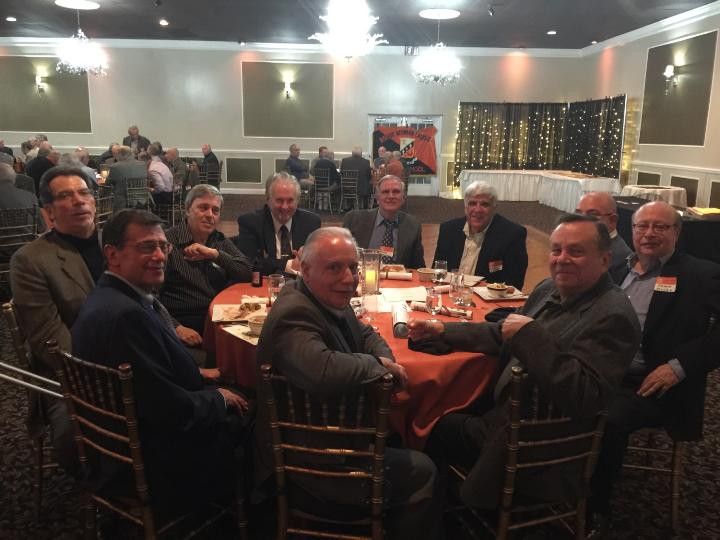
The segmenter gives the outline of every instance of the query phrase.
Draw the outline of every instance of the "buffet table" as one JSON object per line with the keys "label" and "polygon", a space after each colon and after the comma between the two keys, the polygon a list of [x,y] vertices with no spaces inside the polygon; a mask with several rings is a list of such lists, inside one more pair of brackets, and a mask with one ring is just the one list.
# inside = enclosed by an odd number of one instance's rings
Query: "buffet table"
{"label": "buffet table", "polygon": [[627,185],[622,188],[621,196],[628,197],[637,197],[649,201],[664,201],[674,206],[685,208],[687,205],[687,193],[685,188],[674,186],[642,185]]}
{"label": "buffet table", "polygon": [[[497,359],[479,353],[459,352],[438,356],[408,350],[407,339],[394,338],[392,334],[392,317],[390,313],[372,313],[373,323],[391,347],[397,362],[404,366],[408,375],[408,387],[394,396],[390,420],[393,427],[402,437],[408,447],[421,449],[435,422],[446,413],[467,407],[490,386],[496,373]],[[215,351],[218,366],[224,379],[249,388],[256,388],[256,347],[226,331],[225,325],[212,323],[209,316],[205,329],[204,344],[206,349]],[[213,304],[238,304],[243,295],[252,296],[265,289],[254,289],[248,284],[236,284],[221,292],[214,300]],[[522,301],[485,302],[475,295],[472,322],[482,322],[487,312],[501,306],[520,306]],[[415,273],[412,281],[381,280],[381,287],[411,287],[421,285]],[[423,312],[410,312],[410,318],[428,319],[429,315]],[[459,321],[449,317],[437,316],[444,321]],[[443,302],[449,304],[448,295],[443,293]]]}
{"label": "buffet table", "polygon": [[462,170],[459,176],[461,192],[464,193],[466,186],[475,181],[482,181],[494,187],[498,193],[498,201],[538,201],[543,204],[568,212],[574,212],[577,204],[582,195],[591,191],[602,191],[617,194],[620,190],[620,184],[618,179],[591,176],[569,171],[541,170]]}

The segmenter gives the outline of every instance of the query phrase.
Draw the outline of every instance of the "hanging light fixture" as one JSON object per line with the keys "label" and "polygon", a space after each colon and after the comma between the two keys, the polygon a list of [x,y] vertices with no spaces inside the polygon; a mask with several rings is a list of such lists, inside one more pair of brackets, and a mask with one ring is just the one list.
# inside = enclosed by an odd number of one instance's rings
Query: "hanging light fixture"
{"label": "hanging light fixture", "polygon": [[[419,14],[425,18],[437,19],[437,40],[436,44],[421,51],[412,63],[413,75],[417,82],[425,84],[438,84],[442,86],[455,83],[459,80],[459,73],[462,66],[457,56],[440,41],[440,20],[459,16],[459,12],[454,10],[442,10],[444,13],[432,13],[436,10],[425,10]],[[453,17],[449,16],[447,11],[454,11]]]}
{"label": "hanging light fixture", "polygon": [[319,18],[328,24],[328,33],[316,33],[308,38],[322,43],[327,51],[334,56],[348,59],[368,54],[376,45],[389,43],[382,39],[382,34],[369,34],[370,28],[377,23],[378,18],[372,15],[365,0],[330,0],[326,15],[321,15]]}
{"label": "hanging light fixture", "polygon": [[60,60],[56,66],[57,72],[74,74],[89,73],[96,75],[105,75],[108,66],[107,62],[107,58],[101,47],[96,43],[89,40],[80,27],[80,16],[77,10],[77,33],[61,43],[56,52]]}

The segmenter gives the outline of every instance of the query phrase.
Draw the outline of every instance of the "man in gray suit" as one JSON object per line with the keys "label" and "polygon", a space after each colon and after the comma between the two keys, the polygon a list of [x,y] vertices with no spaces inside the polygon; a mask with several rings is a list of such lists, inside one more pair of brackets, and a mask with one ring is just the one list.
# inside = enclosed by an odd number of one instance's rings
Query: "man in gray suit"
{"label": "man in gray suit", "polygon": [[113,187],[113,209],[116,212],[128,207],[127,194],[127,181],[132,178],[143,178],[147,179],[148,173],[146,164],[138,160],[134,157],[131,149],[127,146],[119,146],[115,152],[117,162],[110,166],[107,180],[107,184]]}
{"label": "man in gray suit", "polygon": [[[523,365],[543,396],[552,398],[556,407],[575,421],[585,424],[607,406],[610,396],[617,390],[640,342],[640,330],[637,317],[626,295],[615,285],[607,272],[610,256],[610,238],[605,226],[592,217],[570,214],[562,217],[552,234],[549,262],[551,276],[536,287],[518,314],[512,314],[498,323],[447,323],[415,320],[410,322],[410,339],[414,341],[439,340],[449,348],[499,355],[503,370],[494,390],[494,403],[491,408],[476,406],[470,411],[449,414],[441,418],[432,431],[426,450],[439,464],[452,463],[464,465],[470,472],[461,488],[461,498],[470,505],[485,508],[496,508],[503,480],[511,366]],[[518,492],[539,501],[578,496],[586,487],[579,484],[583,472],[565,464],[519,480]]]}
{"label": "man in gray suit", "polygon": [[371,210],[355,210],[347,213],[343,221],[343,227],[348,228],[360,247],[380,250],[383,263],[403,264],[407,268],[415,269],[425,266],[420,223],[412,216],[400,210],[405,200],[405,184],[398,176],[388,175],[380,180],[375,189],[379,208]]}

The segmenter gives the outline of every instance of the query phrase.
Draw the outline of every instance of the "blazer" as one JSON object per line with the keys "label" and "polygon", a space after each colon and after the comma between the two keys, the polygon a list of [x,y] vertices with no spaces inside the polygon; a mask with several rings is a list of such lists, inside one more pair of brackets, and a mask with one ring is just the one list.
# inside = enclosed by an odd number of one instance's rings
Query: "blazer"
{"label": "blazer", "polygon": [[356,170],[358,173],[357,187],[359,196],[367,196],[371,194],[371,175],[372,175],[370,163],[369,161],[361,156],[352,155],[341,160],[341,171]]}
{"label": "blazer", "polygon": [[[242,253],[252,260],[255,259],[260,265],[261,273],[265,275],[284,272],[288,257],[277,259],[276,239],[273,221],[269,207],[265,204],[262,208],[241,215],[237,218],[238,226],[238,235],[233,240]],[[313,213],[302,209],[297,209],[292,219],[291,236],[292,247],[295,251],[304,244],[309,234],[321,226],[321,219]]]}
{"label": "blazer", "polygon": [[[138,152],[147,150],[148,146],[150,145],[150,141],[145,137],[141,135],[138,135],[137,150]],[[123,146],[131,147],[131,138],[128,134],[128,136],[124,137],[122,142]]]}
{"label": "blazer", "polygon": [[35,183],[32,177],[21,173],[17,173],[15,180],[15,186],[28,192],[36,196],[38,195],[35,191]]}
{"label": "blazer", "polygon": [[[508,283],[520,289],[523,287],[528,261],[526,242],[527,230],[522,226],[517,224],[498,214],[495,214],[486,232],[476,266],[474,274],[483,277],[490,282],[503,282]],[[465,216],[445,221],[440,225],[436,250],[434,260],[447,260],[449,269],[458,268],[463,254],[466,237],[463,231],[466,221]],[[494,265],[491,273],[490,262],[499,262],[502,268],[495,270],[498,265]]]}
{"label": "blazer", "polygon": [[[407,268],[417,269],[425,266],[424,255],[421,234],[421,225],[416,218],[399,210],[397,217],[398,221],[397,240],[392,263],[402,264]],[[343,227],[348,228],[361,248],[368,248],[379,209],[369,210],[354,210],[346,214],[343,221]]]}
{"label": "blazer", "polygon": [[[653,292],[643,330],[642,353],[648,369],[652,370],[671,359],[677,358],[687,377],[660,398],[665,413],[665,427],[673,440],[697,440],[702,438],[706,379],[707,373],[720,365],[720,325],[716,323],[720,314],[720,265],[685,254],[675,252],[661,269],[660,276],[675,279],[675,292]],[[630,269],[625,265],[624,270],[613,275],[616,283],[622,284]]]}
{"label": "blazer", "polygon": [[127,181],[132,178],[148,178],[148,168],[145,163],[131,157],[131,158],[114,163],[110,166],[107,181],[108,185],[113,186],[113,210],[116,212],[128,207],[127,194],[126,190],[127,186]]}
{"label": "blazer", "polygon": [[[132,365],[135,402],[151,497],[165,501],[174,499],[187,505],[204,499],[211,500],[218,493],[216,483],[222,484],[232,477],[232,446],[230,442],[228,417],[223,396],[214,387],[206,385],[193,358],[172,329],[152,307],[151,301],[114,276],[104,274],[82,308],[72,329],[73,354],[79,358],[115,368],[126,361]],[[98,488],[112,482],[120,472],[102,459],[90,465],[89,482]]]}

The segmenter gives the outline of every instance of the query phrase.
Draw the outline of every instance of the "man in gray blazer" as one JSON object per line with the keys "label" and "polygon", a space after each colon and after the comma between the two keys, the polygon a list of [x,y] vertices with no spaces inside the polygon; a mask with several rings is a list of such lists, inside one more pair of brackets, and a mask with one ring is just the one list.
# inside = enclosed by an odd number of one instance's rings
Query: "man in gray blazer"
{"label": "man in gray blazer", "polygon": [[343,227],[348,228],[361,248],[380,249],[383,263],[403,264],[407,268],[415,269],[425,266],[424,255],[421,234],[421,224],[412,216],[400,210],[405,200],[405,184],[398,176],[388,175],[380,180],[375,189],[379,208],[371,210],[355,210],[347,213],[343,221]]}
{"label": "man in gray blazer", "polygon": [[113,187],[113,210],[116,212],[128,207],[127,194],[126,190],[128,180],[132,178],[148,178],[148,172],[146,163],[138,160],[134,157],[131,149],[127,146],[119,146],[115,153],[117,161],[110,166],[107,180],[107,184]]}
{"label": "man in gray blazer", "polygon": [[[441,418],[433,429],[425,450],[440,464],[453,463],[462,465],[470,471],[461,488],[461,498],[475,507],[496,508],[503,480],[511,366],[522,364],[543,395],[552,398],[556,407],[575,421],[585,423],[606,407],[611,396],[618,387],[640,343],[640,330],[637,317],[627,297],[612,281],[607,271],[610,258],[610,238],[605,226],[592,217],[570,214],[562,217],[552,234],[549,262],[551,276],[536,287],[519,313],[510,315],[499,323],[446,323],[415,320],[410,322],[410,339],[414,341],[440,340],[449,348],[499,355],[503,370],[494,389],[494,405],[490,408],[449,414]],[[518,492],[539,501],[578,496],[587,486],[581,486],[582,471],[576,468],[560,465],[532,476],[519,477]]]}

